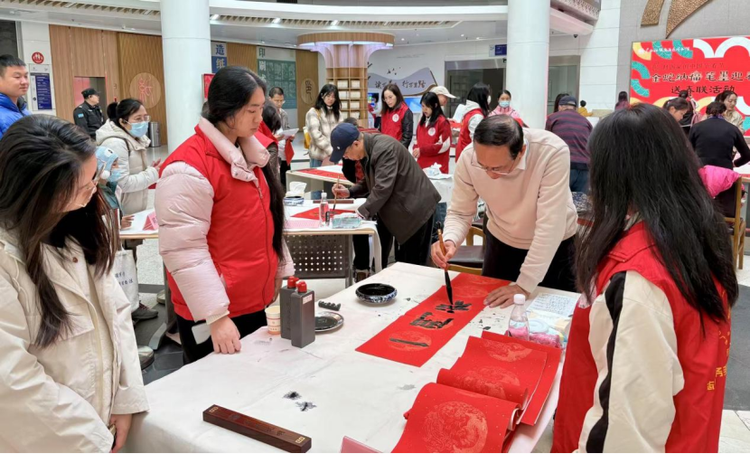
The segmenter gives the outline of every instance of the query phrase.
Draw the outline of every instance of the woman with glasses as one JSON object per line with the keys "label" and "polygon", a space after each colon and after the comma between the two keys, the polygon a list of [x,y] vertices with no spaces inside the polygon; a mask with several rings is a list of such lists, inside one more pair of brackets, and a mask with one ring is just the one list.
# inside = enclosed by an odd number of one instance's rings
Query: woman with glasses
{"label": "woman with glasses", "polygon": [[123,447],[129,432],[133,414],[148,410],[128,301],[111,271],[118,246],[118,241],[111,212],[96,190],[104,166],[97,166],[96,147],[86,132],[77,126],[51,116],[35,115],[20,119],[9,128],[0,142],[0,358],[0,406],[4,415],[0,427],[0,452],[117,452]]}
{"label": "woman with glasses", "polygon": [[506,307],[513,303],[513,294],[524,294],[528,297],[538,285],[568,291],[575,291],[575,279],[573,271],[574,238],[577,228],[577,216],[569,186],[570,152],[564,141],[550,132],[534,129],[524,129],[511,117],[503,115],[486,118],[477,127],[472,145],[465,149],[458,162],[454,177],[455,184],[445,226],[444,237],[447,253],[443,254],[438,243],[432,245],[432,257],[435,264],[444,268],[464,240],[476,214],[479,196],[486,202],[488,214],[485,255],[482,274],[486,276],[513,281],[514,285],[499,288],[487,295],[485,305]]}

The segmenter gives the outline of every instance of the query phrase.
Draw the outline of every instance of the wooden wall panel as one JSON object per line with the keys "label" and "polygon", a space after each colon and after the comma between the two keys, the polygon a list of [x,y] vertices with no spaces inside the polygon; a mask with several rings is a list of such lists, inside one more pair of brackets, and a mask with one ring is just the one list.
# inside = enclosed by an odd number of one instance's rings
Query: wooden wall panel
{"label": "wooden wall panel", "polygon": [[236,43],[227,43],[227,57],[228,65],[233,66],[243,66],[257,73],[258,64],[257,51],[257,46],[253,45]]}
{"label": "wooden wall panel", "polygon": [[121,99],[128,98],[135,98],[141,100],[145,105],[152,120],[161,123],[162,145],[168,142],[163,66],[162,40],[160,36],[156,36],[122,33],[118,33],[117,40],[118,44],[121,94]]}
{"label": "wooden wall panel", "polygon": [[301,127],[305,125],[305,116],[308,110],[314,105],[321,87],[318,85],[318,53],[304,50],[296,50],[296,70],[297,92],[297,106],[298,124]]}
{"label": "wooden wall panel", "polygon": [[55,103],[57,115],[69,121],[73,121],[73,111],[75,106],[74,77],[105,77],[107,88],[107,99],[102,99],[102,107],[105,111],[105,103],[119,96],[119,63],[117,57],[116,32],[62,26],[50,25],[50,37],[52,57],[52,68],[55,80]]}

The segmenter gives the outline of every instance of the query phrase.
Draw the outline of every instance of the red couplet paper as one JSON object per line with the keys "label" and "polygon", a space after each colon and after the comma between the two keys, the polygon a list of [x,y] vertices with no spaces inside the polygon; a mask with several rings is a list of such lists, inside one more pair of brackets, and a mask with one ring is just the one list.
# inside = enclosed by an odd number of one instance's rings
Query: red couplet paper
{"label": "red couplet paper", "polygon": [[518,410],[517,404],[511,402],[434,383],[430,383],[423,387],[418,396],[410,413],[403,435],[392,452],[397,453],[429,452],[436,453],[471,452],[501,452],[507,435],[512,428],[513,421]]}
{"label": "red couplet paper", "polygon": [[510,374],[501,368],[481,367],[476,370],[469,371],[469,373],[456,370],[441,369],[438,375],[437,383],[485,395],[492,397],[513,402],[518,404],[521,409],[525,408],[529,395],[528,388],[524,387],[516,377],[509,376]]}
{"label": "red couplet paper", "polygon": [[309,169],[300,170],[299,172],[318,176],[330,178],[332,179],[343,178],[343,173],[339,173],[313,168]]}
{"label": "red couplet paper", "polygon": [[[291,217],[302,219],[319,220],[320,216],[319,207],[317,207],[310,210],[298,213]],[[352,211],[338,210],[329,210],[333,216],[345,213],[352,213]]]}
{"label": "red couplet paper", "polygon": [[529,425],[535,425],[552,387],[559,366],[562,350],[557,348],[538,344],[531,342],[505,336],[500,334],[484,331],[481,338],[505,344],[517,344],[525,347],[531,349],[546,353],[547,357],[546,363],[540,379],[523,416],[521,423]]}
{"label": "red couplet paper", "polygon": [[489,292],[499,287],[506,286],[510,282],[467,274],[461,274],[452,280],[454,302],[453,313],[449,313],[450,307],[445,287],[441,287],[438,291],[402,316],[357,349],[359,352],[418,367],[422,366],[477,315],[485,308],[483,301]]}

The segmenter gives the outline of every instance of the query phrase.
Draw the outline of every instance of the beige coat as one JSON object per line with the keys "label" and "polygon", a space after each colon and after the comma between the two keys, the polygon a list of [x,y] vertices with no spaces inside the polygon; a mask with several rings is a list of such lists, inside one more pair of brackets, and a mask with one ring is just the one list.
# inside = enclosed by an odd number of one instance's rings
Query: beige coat
{"label": "beige coat", "polygon": [[[45,253],[45,269],[60,298],[63,307],[71,314],[73,325],[53,346],[41,349],[33,344],[39,329],[40,320],[36,288],[26,271],[24,262],[13,235],[0,229],[0,359],[0,452],[110,452],[114,439],[108,428],[109,418],[96,410],[111,402],[108,414],[132,414],[148,410],[128,301],[113,274],[97,279],[93,283],[106,326],[101,326],[91,314],[92,306],[80,284],[61,264],[61,260],[84,260],[80,247],[71,247],[64,258],[55,257],[51,247]],[[113,363],[102,363],[100,334],[110,337],[113,348]],[[111,371],[112,383],[103,383],[103,377]],[[111,389],[111,395],[102,395],[104,389]]]}
{"label": "beige coat", "polygon": [[156,183],[159,177],[157,169],[150,166],[146,152],[146,148],[151,142],[146,136],[136,139],[111,121],[109,121],[96,132],[97,144],[107,147],[117,153],[119,169],[123,173],[117,182],[123,193],[121,201],[123,215],[133,214],[147,209],[148,203],[148,187]]}
{"label": "beige coat", "polygon": [[330,142],[331,132],[339,123],[343,122],[344,116],[341,112],[338,121],[333,113],[327,112],[319,111],[312,107],[306,114],[306,130],[309,134],[311,138],[311,144],[308,151],[310,159],[324,160],[330,157],[332,153],[332,146]]}

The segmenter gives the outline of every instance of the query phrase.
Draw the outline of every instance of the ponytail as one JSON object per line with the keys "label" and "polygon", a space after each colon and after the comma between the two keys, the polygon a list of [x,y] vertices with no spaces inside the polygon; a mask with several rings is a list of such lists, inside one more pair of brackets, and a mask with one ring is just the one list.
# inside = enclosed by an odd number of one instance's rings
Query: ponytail
{"label": "ponytail", "polygon": [[127,120],[140,109],[143,105],[139,100],[131,98],[126,98],[118,103],[117,101],[110,103],[107,107],[107,116],[117,126],[124,130],[119,120]]}

